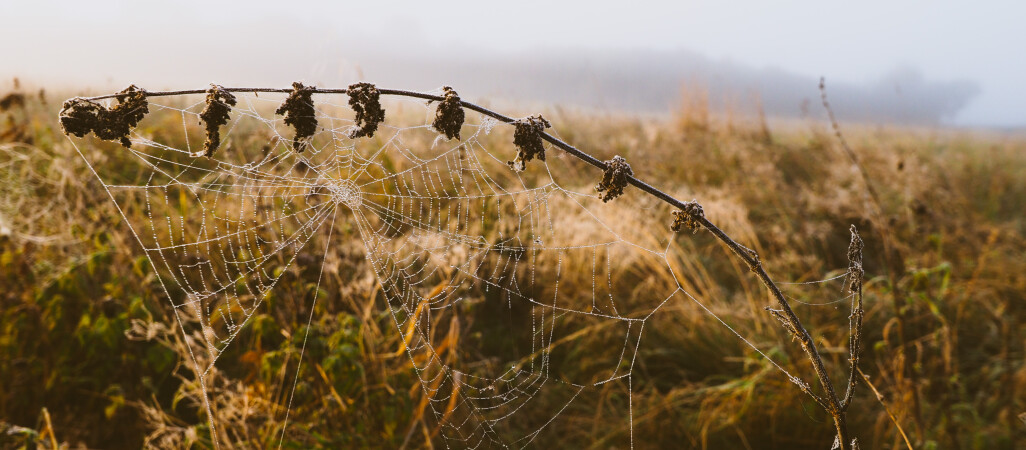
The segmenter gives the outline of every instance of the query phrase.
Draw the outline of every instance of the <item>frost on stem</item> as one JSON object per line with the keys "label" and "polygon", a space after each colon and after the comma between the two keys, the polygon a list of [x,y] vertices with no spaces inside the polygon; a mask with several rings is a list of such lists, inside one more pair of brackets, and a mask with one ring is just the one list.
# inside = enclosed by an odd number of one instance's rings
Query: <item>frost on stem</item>
{"label": "frost on stem", "polygon": [[355,121],[358,128],[350,132],[348,137],[352,139],[363,137],[372,137],[380,123],[384,120],[385,112],[382,108],[380,102],[380,92],[372,83],[356,83],[348,87],[347,92],[349,96],[349,104],[356,113]]}
{"label": "frost on stem", "polygon": [[462,107],[460,98],[456,92],[450,86],[443,86],[443,99],[438,105],[432,125],[438,132],[443,134],[450,140],[454,138],[460,139],[460,131],[465,119],[465,113]]}
{"label": "frost on stem", "polygon": [[545,161],[545,150],[543,145],[542,134],[546,128],[551,127],[551,124],[539,114],[537,115],[519,119],[512,123],[515,127],[514,136],[514,144],[518,150],[518,155],[514,161],[508,161],[507,164],[515,171],[520,172],[524,170],[527,162],[535,158]]}
{"label": "frost on stem", "polygon": [[317,126],[317,121],[312,96],[317,87],[312,86],[308,87],[299,82],[293,82],[293,90],[274,113],[284,116],[284,122],[294,127],[296,134],[293,141],[293,147],[296,152],[302,152],[309,146]]}
{"label": "frost on stem", "polygon": [[219,146],[220,142],[219,127],[226,124],[230,117],[231,107],[236,105],[237,102],[235,96],[225,90],[220,86],[212,84],[207,91],[206,102],[206,106],[200,114],[201,121],[205,124],[206,132],[206,140],[204,144],[203,156],[210,157]]}
{"label": "frost on stem", "polygon": [[792,336],[792,340],[797,338],[801,335],[787,319],[783,314],[783,310],[774,309],[768,306],[763,308],[767,311],[782,324],[782,325]]}
{"label": "frost on stem", "polygon": [[620,156],[614,156],[614,158],[605,162],[606,168],[602,180],[595,188],[603,202],[607,202],[618,197],[623,194],[623,190],[627,186],[629,177],[633,176],[633,172],[630,166],[624,158]]}
{"label": "frost on stem", "polygon": [[64,133],[79,137],[83,137],[92,131],[100,139],[111,141],[119,141],[124,147],[131,147],[131,142],[128,137],[131,131],[149,111],[145,90],[132,85],[115,95],[118,104],[108,107],[92,101],[80,98],[70,99],[64,103],[59,118]]}
{"label": "frost on stem", "polygon": [[701,226],[699,219],[704,217],[704,211],[701,205],[695,200],[684,203],[685,207],[681,210],[673,211],[674,220],[670,228],[675,232],[679,232],[685,228],[696,232]]}

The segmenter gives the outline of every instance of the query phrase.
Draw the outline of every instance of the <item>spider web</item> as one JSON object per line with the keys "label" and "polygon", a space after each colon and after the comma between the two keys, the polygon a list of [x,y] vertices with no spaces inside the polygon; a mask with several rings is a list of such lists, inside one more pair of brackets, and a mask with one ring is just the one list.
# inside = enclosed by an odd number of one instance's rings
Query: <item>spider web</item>
{"label": "spider web", "polygon": [[[429,125],[434,109],[415,100],[386,104],[390,116],[373,138],[349,139],[353,113],[328,94],[314,96],[319,126],[307,150],[297,154],[290,145],[293,132],[273,111],[283,96],[243,94],[222,132],[222,147],[210,158],[198,156],[203,137],[198,117],[205,104],[200,97],[151,99],[151,112],[133,133],[131,149],[73,138],[76,148],[102,183],[154,267],[190,347],[208,415],[214,418],[208,374],[242,329],[287,276],[316,281],[304,301],[310,302],[311,323],[328,254],[337,250],[342,229],[354,228],[378,282],[447,447],[459,448],[523,448],[557,427],[558,419],[584,393],[612,382],[625,386],[629,411],[622,425],[633,448],[632,378],[645,323],[665,303],[675,299],[699,302],[681,286],[682,275],[667,256],[671,233],[654,235],[643,230],[667,226],[631,202],[602,203],[590,184],[557,181],[577,169],[551,149],[548,161],[532,161],[522,174],[504,164],[515,154],[512,144],[485,146],[498,122],[469,113],[461,141],[442,140]],[[455,349],[441,343],[448,334],[479,336]],[[288,381],[294,392],[299,376],[298,367]],[[292,393],[283,408],[287,417],[292,407]],[[126,152],[130,157],[114,157],[109,152]],[[405,120],[415,125],[402,127],[392,124]]]}

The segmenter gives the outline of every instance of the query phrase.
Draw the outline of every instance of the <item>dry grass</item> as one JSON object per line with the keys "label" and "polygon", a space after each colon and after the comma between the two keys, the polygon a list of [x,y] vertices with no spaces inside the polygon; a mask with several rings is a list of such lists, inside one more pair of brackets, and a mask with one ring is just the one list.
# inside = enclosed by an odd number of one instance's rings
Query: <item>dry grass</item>
{"label": "dry grass", "polygon": [[[895,298],[877,229],[867,215],[871,202],[860,176],[824,124],[810,123],[769,133],[762,123],[719,120],[695,100],[672,121],[546,113],[559,136],[603,160],[625,156],[637,176],[681,198],[699,198],[707,216],[736,239],[758,251],[768,272],[780,281],[802,282],[835,275],[847,268],[848,226],[854,223],[865,238],[866,312],[862,367],[885,403],[860,384],[847,422],[865,448],[905,448],[894,421],[902,425],[915,446],[925,448],[1013,448],[1026,445],[1020,414],[1026,411],[1024,351],[1026,336],[1026,224],[1021,213],[1026,205],[1026,138],[869,128],[846,129],[848,138],[875,184],[890,235],[904,256]],[[24,103],[6,111],[0,132],[0,285],[0,387],[0,421],[47,431],[64,443],[114,447],[211,445],[192,366],[180,361],[203,337],[175,334],[156,279],[108,198],[58,130],[56,108],[26,94]],[[778,372],[692,302],[668,303],[646,326],[633,384],[634,432],[638,448],[825,448],[834,433],[828,417]],[[363,447],[440,444],[436,420],[403,349],[406,330],[396,330],[353,230],[346,232],[325,263],[330,269],[314,321],[285,441],[295,446]],[[245,447],[276,445],[290,384],[281,374],[294,369],[309,307],[302,301],[311,274],[292,266],[294,282],[284,284],[210,375],[219,402],[214,407],[223,440]],[[762,286],[711,235],[682,233],[671,242],[670,261],[681,280],[652,275],[661,261],[639,256],[619,260],[613,275],[632,288],[617,295],[640,302],[648,287],[681,284],[752,341],[811,380],[809,363],[763,307],[771,303]],[[602,447],[622,443],[628,431],[626,388],[609,382],[559,416],[563,426],[539,437],[541,446]],[[793,305],[821,348],[832,377],[843,380],[847,369],[847,302],[814,307],[797,302]],[[672,222],[671,212],[629,187],[619,199],[594,210],[618,218],[633,241],[660,242]],[[460,323],[438,323],[433,344],[447,358],[475,361],[487,354],[492,334],[479,332],[500,326],[482,306]],[[591,189],[602,173],[550,151],[547,162],[560,170],[560,183],[580,191]],[[800,302],[821,303],[843,298],[838,285],[783,285],[786,294]],[[584,333],[560,344],[584,352],[620,332],[579,322]],[[511,130],[496,130],[483,144],[514,151]],[[558,218],[570,237],[587,241],[589,234],[573,216]],[[589,276],[562,278],[560,289],[591,291]],[[566,374],[587,374],[592,360],[578,355]],[[536,426],[528,416],[505,431],[513,433]],[[52,419],[52,428],[39,423],[44,406]],[[555,261],[539,261],[538,271],[551,270]],[[565,266],[590,265],[592,261],[570,260]]]}

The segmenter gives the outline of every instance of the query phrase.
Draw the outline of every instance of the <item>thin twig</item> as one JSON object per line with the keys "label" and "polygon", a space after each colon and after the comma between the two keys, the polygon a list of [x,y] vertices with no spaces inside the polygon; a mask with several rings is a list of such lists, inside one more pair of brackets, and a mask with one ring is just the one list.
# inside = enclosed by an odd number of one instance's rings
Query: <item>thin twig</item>
{"label": "thin twig", "polygon": [[[859,172],[870,198],[872,215],[870,220],[876,230],[883,248],[883,254],[887,269],[893,308],[897,322],[899,347],[902,352],[908,345],[906,325],[907,313],[905,296],[899,282],[899,277],[905,273],[904,256],[892,238],[893,234],[890,222],[886,216],[882,201],[868,172],[858,156],[851,147],[842,132],[827,96],[825,78],[821,77],[819,87],[823,106],[827,113],[834,133],[846,155]],[[913,389],[911,389],[913,400],[913,415],[918,435],[922,439],[923,427],[919,393],[914,387],[919,385],[917,372],[910,367],[909,358],[902,358],[902,373],[909,376]]]}
{"label": "thin twig", "polygon": [[883,215],[882,204],[879,196],[871,180],[867,170],[865,169],[857,155],[849,145],[841,130],[830,103],[828,99],[825,83],[825,77],[821,77],[819,87],[821,97],[821,101],[828,115],[829,120],[835,136],[840,143],[843,150],[859,171],[867,190],[872,198],[876,209],[875,213],[880,217]]}

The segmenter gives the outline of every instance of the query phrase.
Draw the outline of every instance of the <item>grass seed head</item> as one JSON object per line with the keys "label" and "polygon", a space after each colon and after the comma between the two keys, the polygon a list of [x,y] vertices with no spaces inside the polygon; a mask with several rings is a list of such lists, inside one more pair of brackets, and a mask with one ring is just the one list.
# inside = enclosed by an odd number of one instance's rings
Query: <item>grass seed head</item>
{"label": "grass seed head", "polygon": [[347,92],[349,96],[349,104],[356,113],[356,123],[358,128],[349,133],[349,137],[352,139],[363,137],[372,137],[377,129],[379,124],[384,121],[385,116],[385,112],[380,103],[380,93],[376,86],[370,83],[356,83],[348,87]]}
{"label": "grass seed head", "polygon": [[460,97],[449,85],[442,88],[444,90],[443,99],[439,104],[436,110],[435,118],[432,125],[438,132],[443,134],[450,140],[454,138],[460,139],[460,131],[465,119],[465,113],[462,107]]}
{"label": "grass seed head", "polygon": [[204,144],[204,156],[210,157],[219,146],[220,142],[219,127],[226,124],[230,117],[231,107],[236,105],[237,101],[234,95],[220,87],[222,86],[212,85],[207,91],[206,102],[206,106],[200,114],[201,121],[205,124],[206,132],[206,140]]}
{"label": "grass seed head", "polygon": [[515,160],[507,162],[510,167],[519,172],[524,170],[527,162],[535,158],[545,161],[545,151],[542,136],[544,129],[551,127],[551,124],[539,114],[537,115],[519,119],[513,122],[515,128],[514,133],[514,144],[518,150],[518,154]]}
{"label": "grass seed head", "polygon": [[312,86],[308,87],[299,82],[293,82],[293,90],[274,113],[284,116],[284,122],[294,128],[296,132],[293,142],[293,149],[297,152],[301,153],[308,147],[317,127],[317,120],[312,97],[316,87]]}
{"label": "grass seed head", "polygon": [[109,107],[81,98],[70,99],[64,103],[60,116],[60,122],[65,134],[70,134],[79,137],[83,137],[91,131],[100,139],[112,141],[119,141],[124,147],[131,147],[131,142],[128,137],[131,131],[142,119],[149,112],[146,91],[134,85],[132,85],[115,95],[117,101],[116,105]]}
{"label": "grass seed head", "polygon": [[605,202],[607,202],[618,197],[623,194],[623,190],[627,186],[629,177],[633,176],[633,172],[630,166],[624,158],[620,156],[614,156],[614,158],[605,162],[606,168],[601,181],[595,188],[599,193],[599,197]]}

